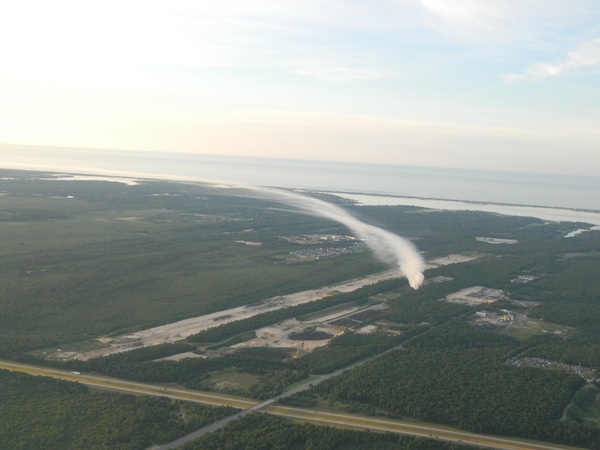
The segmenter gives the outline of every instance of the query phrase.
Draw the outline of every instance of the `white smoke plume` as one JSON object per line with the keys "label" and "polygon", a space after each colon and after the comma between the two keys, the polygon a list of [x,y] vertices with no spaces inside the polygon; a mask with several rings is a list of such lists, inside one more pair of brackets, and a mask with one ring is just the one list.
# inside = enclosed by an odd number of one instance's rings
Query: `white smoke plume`
{"label": "white smoke plume", "polygon": [[395,264],[407,278],[411,287],[415,289],[419,288],[424,279],[423,271],[425,267],[425,262],[420,254],[411,242],[393,233],[378,227],[364,223],[340,207],[316,198],[304,196],[294,192],[266,188],[250,187],[245,186],[253,191],[296,208],[308,214],[327,218],[338,222],[346,226],[360,238],[364,240],[374,253],[377,258],[384,262]]}

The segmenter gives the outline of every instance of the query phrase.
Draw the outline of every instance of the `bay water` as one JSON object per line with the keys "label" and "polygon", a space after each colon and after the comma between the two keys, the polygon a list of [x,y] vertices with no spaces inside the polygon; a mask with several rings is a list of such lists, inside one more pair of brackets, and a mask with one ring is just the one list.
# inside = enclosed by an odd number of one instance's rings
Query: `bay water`
{"label": "bay water", "polygon": [[262,186],[412,197],[461,201],[600,211],[600,177],[578,177],[574,176],[407,166],[383,164],[318,161],[190,154],[48,147],[0,145],[0,167],[27,170],[38,170],[76,173],[203,181],[220,181]]}

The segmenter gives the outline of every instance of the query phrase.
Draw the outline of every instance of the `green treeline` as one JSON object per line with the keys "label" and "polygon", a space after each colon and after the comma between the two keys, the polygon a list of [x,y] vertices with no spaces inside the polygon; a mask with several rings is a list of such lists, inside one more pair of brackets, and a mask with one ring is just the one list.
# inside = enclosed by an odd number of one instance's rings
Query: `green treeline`
{"label": "green treeline", "polygon": [[585,416],[597,416],[598,412],[593,410],[598,402],[598,397],[600,394],[600,389],[598,385],[589,384],[576,393],[572,404],[567,411],[567,417],[576,422],[583,422],[590,418]]}
{"label": "green treeline", "polygon": [[148,396],[139,396],[93,391],[78,383],[66,382],[44,377],[37,377],[0,370],[0,448],[15,450],[43,449],[54,450],[104,449],[108,450],[123,449],[145,449],[155,444],[168,442],[235,412],[233,407],[212,407]]}
{"label": "green treeline", "polygon": [[[229,355],[217,358],[186,358],[179,361],[166,360],[156,361],[157,358],[190,350],[190,343],[173,343],[139,349],[84,361],[46,361],[44,364],[70,370],[101,373],[109,376],[137,381],[160,383],[176,383],[191,389],[202,390],[214,390],[211,380],[211,374],[229,370],[251,374],[259,377],[259,381],[247,389],[226,389],[220,391],[262,399],[266,399],[282,392],[285,387],[292,383],[307,377],[307,373],[304,369],[289,366],[280,361],[254,358],[243,356]],[[40,363],[40,361],[32,358],[23,358],[24,361]]]}
{"label": "green treeline", "polygon": [[410,449],[419,450],[468,450],[474,447],[448,443],[443,441],[403,436],[397,434],[368,432],[298,423],[285,419],[262,413],[255,413],[233,422],[222,429],[205,435],[201,438],[181,447],[182,450],[203,450],[208,449],[231,450],[261,450],[300,449],[325,450],[356,450],[361,449],[384,450]]}
{"label": "green treeline", "polygon": [[[120,334],[251,303],[270,297],[323,286],[383,269],[368,252],[318,260],[292,261],[287,256],[300,245],[280,239],[291,234],[313,233],[348,234],[344,227],[329,220],[269,208],[271,201],[242,197],[243,192],[213,188],[203,185],[148,181],[136,186],[96,181],[60,181],[35,180],[28,176],[22,179],[0,179],[0,211],[2,230],[0,273],[0,354],[9,358],[16,354],[115,333]],[[243,245],[244,241],[261,242],[260,246]]]}
{"label": "green treeline", "polygon": [[341,304],[353,302],[357,304],[365,303],[369,297],[384,291],[394,289],[406,285],[406,280],[402,279],[394,279],[380,282],[360,288],[352,292],[346,293],[341,293],[318,300],[254,316],[246,319],[242,319],[197,333],[186,338],[189,342],[208,343],[216,343],[232,337],[238,334],[253,330],[294,317],[314,312]]}
{"label": "green treeline", "polygon": [[[598,275],[599,259],[595,257],[576,258],[571,264],[561,267],[551,276],[543,277],[526,289],[527,300],[539,301],[540,305],[528,311],[530,316],[540,318],[545,321],[572,327],[576,330],[563,337],[548,336],[539,345],[528,350],[527,355],[532,356],[537,356],[569,364],[580,365],[600,370],[600,279]],[[593,246],[587,250],[596,250]]]}
{"label": "green treeline", "polygon": [[402,323],[417,324],[424,322],[432,324],[438,324],[464,313],[471,312],[473,308],[463,305],[455,304],[439,300],[435,298],[431,298],[431,293],[427,292],[424,295],[420,293],[421,298],[414,298],[417,294],[398,298],[391,301],[392,309],[386,318],[390,320]]}
{"label": "green treeline", "polygon": [[[259,376],[259,381],[245,390],[229,390],[228,392],[260,399],[266,399],[281,393],[286,386],[307,377],[309,373],[318,374],[328,373],[351,364],[359,360],[388,349],[425,330],[423,327],[416,327],[398,335],[385,333],[357,334],[349,331],[333,339],[327,347],[318,349],[303,357],[286,362],[234,355],[212,358],[188,358],[178,361],[156,361],[157,358],[190,350],[190,344],[186,343],[163,344],[158,346],[143,348],[86,361],[53,361],[50,365],[71,370],[102,373],[110,376],[138,381],[165,383],[178,383],[188,388],[202,390],[212,390],[211,374],[226,370],[233,370]],[[30,362],[40,362],[31,358],[23,358]]]}
{"label": "green treeline", "polygon": [[563,338],[555,336],[547,336],[537,345],[526,351],[525,356],[534,356],[574,365],[579,365],[594,369],[600,374],[600,342],[597,337],[582,333],[577,333],[567,338]]}
{"label": "green treeline", "polygon": [[[409,417],[431,422],[451,425],[467,430],[495,434],[520,436],[548,440],[592,448],[600,442],[600,430],[590,426],[558,421],[575,393],[585,383],[581,378],[556,371],[532,368],[518,368],[503,363],[519,346],[519,342],[507,336],[500,336],[475,330],[465,323],[452,321],[417,337],[406,344],[404,350],[390,352],[333,380],[329,380],[313,388],[313,395],[317,394],[329,401],[346,405],[347,410],[373,414],[377,410],[396,417]],[[306,403],[308,395],[304,392],[302,401]]]}
{"label": "green treeline", "polygon": [[330,342],[326,347],[319,348],[308,354],[290,363],[293,367],[304,370],[313,374],[326,374],[347,366],[355,362],[388,349],[402,342],[414,334],[423,330],[416,328],[409,332],[407,331],[399,335],[392,335],[380,332],[364,335],[358,334],[348,331],[333,339]]}
{"label": "green treeline", "polygon": [[[600,441],[600,427],[585,418],[597,418],[596,388],[584,387],[582,378],[552,370],[505,365],[507,358],[533,356],[600,369],[600,241],[597,230],[564,239],[564,234],[586,225],[476,212],[429,211],[412,207],[358,207],[345,204],[357,216],[414,240],[427,259],[457,253],[477,255],[478,260],[427,270],[427,278],[442,275],[453,279],[412,291],[403,280],[393,280],[206,330],[183,342],[139,349],[89,361],[35,362],[85,372],[96,372],[132,380],[178,384],[200,390],[218,389],[255,398],[271,398],[309,374],[327,373],[403,343],[403,349],[393,351],[284,401],[299,406],[331,406],[361,413],[409,417],[489,433],[522,436],[592,448]],[[332,221],[276,209],[269,200],[247,198],[240,191],[168,182],[144,182],[136,187],[104,182],[63,182],[38,180],[41,174],[10,172],[0,184],[0,223],[4,234],[0,244],[0,355],[26,361],[30,350],[52,351],[66,343],[127,332],[260,301],[266,298],[326,285],[385,269],[368,252],[331,259],[309,260],[289,259],[289,253],[304,247],[280,237],[307,234],[349,234],[348,230]],[[170,439],[219,415],[218,411],[160,400],[96,393],[80,386],[0,373],[0,448],[35,448],[43,441],[46,448],[141,448]],[[257,357],[258,352],[220,357],[159,361],[163,357],[196,349],[197,342],[217,348],[247,338],[255,329],[331,307],[365,303],[373,294],[393,291],[386,310],[372,322],[403,333],[361,335],[349,331],[332,340],[329,345],[297,359],[283,361]],[[431,441],[300,425],[265,416],[250,416],[206,438],[204,448],[344,448],[431,448]],[[543,334],[533,326],[514,333],[520,340],[500,334],[501,326],[484,333],[463,321],[477,310],[502,308],[571,328]],[[473,308],[440,300],[450,293],[475,285],[505,290],[508,300]],[[490,245],[475,239],[484,236],[519,240],[516,245]],[[511,281],[520,275],[531,275],[536,279],[525,284]],[[217,386],[228,377],[244,380],[236,384]],[[564,421],[559,420],[573,399]],[[537,302],[518,305],[511,301]]]}
{"label": "green treeline", "polygon": [[[285,362],[238,355],[230,355],[213,358],[187,358],[179,361],[157,360],[166,356],[192,350],[194,346],[184,342],[153,346],[84,361],[46,361],[45,364],[65,369],[86,372],[95,372],[119,378],[148,382],[165,383],[177,383],[192,389],[205,390],[214,390],[211,380],[211,374],[226,370],[233,370],[259,376],[258,381],[246,390],[228,390],[228,392],[260,399],[266,399],[279,394],[289,385],[307,377],[309,373],[316,374],[328,373],[351,364],[359,360],[388,349],[425,330],[423,327],[416,327],[399,334],[375,333],[363,335],[349,331],[333,339],[327,347],[316,350],[304,357]],[[40,363],[36,358],[20,358],[24,361]]]}

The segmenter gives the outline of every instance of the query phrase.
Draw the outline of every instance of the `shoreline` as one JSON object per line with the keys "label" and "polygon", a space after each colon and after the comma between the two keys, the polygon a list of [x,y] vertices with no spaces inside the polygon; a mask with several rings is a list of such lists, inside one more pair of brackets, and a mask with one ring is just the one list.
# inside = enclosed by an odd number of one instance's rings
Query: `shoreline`
{"label": "shoreline", "polygon": [[[480,201],[460,199],[455,199],[435,197],[427,197],[396,194],[376,193],[371,193],[337,190],[304,190],[307,192],[315,192],[343,197],[346,196],[362,196],[411,200],[424,201],[457,202],[471,205],[489,205],[515,207],[548,209],[574,211],[586,213],[600,214],[600,209],[573,208],[569,207],[555,207],[543,206],[532,204],[525,204],[489,201]],[[381,206],[386,206],[382,204]]]}
{"label": "shoreline", "polygon": [[514,204],[487,202],[486,203],[470,201],[390,195],[336,192],[330,191],[318,191],[356,202],[356,206],[412,206],[436,210],[461,211],[479,211],[519,217],[533,217],[543,220],[558,222],[586,223],[592,225],[591,229],[600,229],[600,211],[592,210]]}
{"label": "shoreline", "polygon": [[32,146],[13,146],[0,144],[3,156],[2,167],[19,170],[56,171],[75,173],[192,181],[220,181],[255,186],[273,186],[288,189],[304,189],[312,191],[335,191],[364,193],[371,195],[388,195],[489,203],[518,203],[526,206],[594,210],[600,210],[597,194],[600,190],[600,176],[577,176],[566,174],[536,173],[402,165],[276,158],[264,158],[194,153],[185,154],[162,151],[157,152]]}
{"label": "shoreline", "polygon": [[[413,206],[427,209],[455,211],[479,211],[519,217],[531,217],[556,222],[564,222],[583,223],[593,225],[589,230],[600,230],[600,210],[578,208],[554,207],[494,202],[485,202],[469,200],[461,200],[391,194],[354,192],[334,190],[290,188],[271,186],[276,189],[289,190],[297,192],[312,192],[332,195],[352,201],[358,206]],[[35,172],[48,175],[47,181],[57,180],[64,181],[100,181],[104,179],[108,182],[117,182],[130,185],[138,180],[154,180],[178,182],[199,183],[221,187],[245,189],[255,186],[231,181],[167,174],[161,175],[140,173],[124,171],[101,171],[69,169],[61,171],[34,169],[24,169],[2,168],[6,170],[14,170],[26,172]]]}

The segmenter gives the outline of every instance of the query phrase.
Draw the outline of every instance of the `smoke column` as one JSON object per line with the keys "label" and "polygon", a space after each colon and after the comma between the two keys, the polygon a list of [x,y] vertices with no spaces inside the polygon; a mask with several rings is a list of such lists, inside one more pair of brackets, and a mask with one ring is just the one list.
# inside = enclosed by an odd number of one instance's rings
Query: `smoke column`
{"label": "smoke column", "polygon": [[424,279],[423,271],[425,267],[423,258],[411,242],[393,233],[375,226],[362,222],[340,207],[312,197],[308,197],[292,192],[266,188],[243,186],[246,188],[261,194],[266,197],[279,201],[309,214],[326,218],[336,221],[346,226],[360,238],[364,240],[374,253],[376,257],[382,261],[397,265],[407,278],[411,287],[418,290]]}

